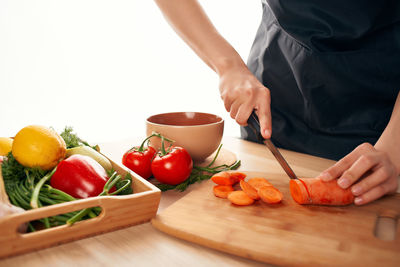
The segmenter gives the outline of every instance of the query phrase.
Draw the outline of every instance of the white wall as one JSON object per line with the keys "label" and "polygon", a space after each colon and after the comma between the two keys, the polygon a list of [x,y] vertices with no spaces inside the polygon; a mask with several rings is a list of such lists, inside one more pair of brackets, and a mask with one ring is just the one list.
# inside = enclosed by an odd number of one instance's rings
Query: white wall
{"label": "white wall", "polygon": [[[152,114],[173,111],[200,111],[218,114],[225,119],[225,135],[239,136],[239,128],[225,110],[219,95],[217,77],[186,45],[171,29],[152,0],[70,0],[66,1],[46,0],[0,0],[0,136],[13,136],[23,127],[30,124],[40,124],[53,127],[60,132],[66,125],[72,126],[79,135],[90,142],[100,142],[145,135],[144,126],[145,118]],[[223,36],[232,43],[242,57],[246,60],[261,17],[261,4],[259,0],[199,0]]]}

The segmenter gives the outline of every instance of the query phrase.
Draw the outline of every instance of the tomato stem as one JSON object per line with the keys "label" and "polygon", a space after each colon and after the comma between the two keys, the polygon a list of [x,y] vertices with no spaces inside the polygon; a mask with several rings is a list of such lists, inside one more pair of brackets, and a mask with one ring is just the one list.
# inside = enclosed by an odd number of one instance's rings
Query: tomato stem
{"label": "tomato stem", "polygon": [[165,137],[159,133],[155,132],[154,131],[152,135],[161,138],[161,143],[160,156],[164,156],[168,154],[170,151],[171,150],[166,150],[165,147],[165,143],[164,145],[165,141],[166,141],[170,143],[171,143],[170,148],[173,142],[176,142],[172,140]]}
{"label": "tomato stem", "polygon": [[155,136],[153,133],[152,135],[151,135],[144,139],[144,140],[139,148],[140,149],[135,150],[139,152],[144,152],[145,150],[145,148],[144,148],[146,141],[148,144],[149,139]]}
{"label": "tomato stem", "polygon": [[[144,139],[139,148],[135,147],[134,147],[129,150],[134,150],[138,152],[144,152],[146,150],[145,147],[146,142],[148,143],[150,138],[154,137],[158,137],[167,141],[171,143],[176,142],[172,140],[162,136],[160,133],[156,132],[153,131],[152,134]],[[163,141],[162,141],[163,143],[165,142]]]}

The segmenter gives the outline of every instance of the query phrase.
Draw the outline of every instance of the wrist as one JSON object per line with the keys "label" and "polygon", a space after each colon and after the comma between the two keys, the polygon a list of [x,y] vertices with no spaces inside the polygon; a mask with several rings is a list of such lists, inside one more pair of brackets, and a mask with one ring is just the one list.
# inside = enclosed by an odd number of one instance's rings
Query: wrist
{"label": "wrist", "polygon": [[[387,136],[381,136],[381,137],[378,141],[374,146],[376,150],[384,152],[387,154],[390,160],[395,167],[397,172],[397,175],[400,175],[400,155],[399,151],[400,143],[394,140],[395,139],[391,139],[383,138]],[[388,140],[392,140],[391,142]]]}
{"label": "wrist", "polygon": [[223,57],[216,60],[213,65],[215,71],[219,77],[223,77],[226,73],[234,70],[243,71],[243,70],[248,71],[248,69],[246,65],[240,57],[236,58],[227,58]]}

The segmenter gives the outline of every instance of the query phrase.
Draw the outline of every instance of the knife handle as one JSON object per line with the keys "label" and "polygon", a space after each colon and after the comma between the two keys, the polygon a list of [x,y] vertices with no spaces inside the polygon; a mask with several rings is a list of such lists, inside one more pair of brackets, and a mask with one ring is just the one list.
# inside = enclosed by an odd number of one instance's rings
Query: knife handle
{"label": "knife handle", "polygon": [[256,116],[254,109],[249,118],[247,122],[247,123],[250,129],[253,131],[257,138],[259,142],[263,143],[264,139],[261,134],[260,128],[260,124],[258,118],[257,114]]}

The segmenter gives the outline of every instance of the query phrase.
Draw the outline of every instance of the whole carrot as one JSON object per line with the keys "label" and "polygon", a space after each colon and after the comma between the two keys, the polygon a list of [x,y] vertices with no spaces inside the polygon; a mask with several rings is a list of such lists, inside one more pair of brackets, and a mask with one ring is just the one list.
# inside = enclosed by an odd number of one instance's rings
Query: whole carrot
{"label": "whole carrot", "polygon": [[302,204],[330,205],[347,205],[353,203],[354,197],[350,190],[351,189],[343,189],[338,185],[336,180],[325,182],[318,178],[305,178],[299,179],[290,180],[290,190],[292,197],[297,203]]}

